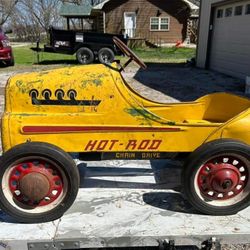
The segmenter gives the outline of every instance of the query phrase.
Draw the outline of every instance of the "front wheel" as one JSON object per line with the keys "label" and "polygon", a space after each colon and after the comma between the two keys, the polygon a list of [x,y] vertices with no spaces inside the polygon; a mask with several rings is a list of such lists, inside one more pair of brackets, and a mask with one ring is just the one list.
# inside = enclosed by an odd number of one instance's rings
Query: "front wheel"
{"label": "front wheel", "polygon": [[72,158],[66,152],[55,146],[46,143],[34,142],[21,144],[12,148],[3,155],[0,161],[0,208],[5,212],[20,222],[31,223],[37,223],[49,221],[57,219],[62,216],[67,209],[71,206],[75,199],[79,188],[79,172]]}
{"label": "front wheel", "polygon": [[227,139],[220,139],[205,144],[201,146],[191,154],[184,166],[182,177],[182,182],[186,196],[192,205],[202,213],[212,215],[229,215],[234,214],[250,205],[250,146],[239,141]]}

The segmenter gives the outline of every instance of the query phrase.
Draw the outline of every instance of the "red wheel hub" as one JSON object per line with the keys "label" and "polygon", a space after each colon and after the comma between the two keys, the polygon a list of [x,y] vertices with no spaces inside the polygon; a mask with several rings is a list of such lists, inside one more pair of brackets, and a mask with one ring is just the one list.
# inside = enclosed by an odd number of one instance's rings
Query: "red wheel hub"
{"label": "red wheel hub", "polygon": [[244,162],[237,158],[232,156],[224,156],[218,157],[212,159],[201,167],[198,174],[198,185],[200,190],[204,196],[210,199],[215,200],[224,200],[232,198],[239,194],[245,187],[248,181],[248,171],[247,167]]}
{"label": "red wheel hub", "polygon": [[63,179],[57,167],[50,163],[44,160],[29,160],[22,162],[13,167],[9,177],[9,188],[15,199],[25,205],[34,207],[47,205],[53,202],[59,197],[63,190]]}

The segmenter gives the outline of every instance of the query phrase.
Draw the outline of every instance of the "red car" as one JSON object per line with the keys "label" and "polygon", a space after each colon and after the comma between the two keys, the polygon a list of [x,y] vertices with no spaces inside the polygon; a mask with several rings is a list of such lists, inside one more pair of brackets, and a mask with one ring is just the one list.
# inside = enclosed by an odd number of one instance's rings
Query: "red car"
{"label": "red car", "polygon": [[0,28],[0,63],[4,62],[3,63],[8,66],[14,66],[14,58],[11,46],[8,38]]}

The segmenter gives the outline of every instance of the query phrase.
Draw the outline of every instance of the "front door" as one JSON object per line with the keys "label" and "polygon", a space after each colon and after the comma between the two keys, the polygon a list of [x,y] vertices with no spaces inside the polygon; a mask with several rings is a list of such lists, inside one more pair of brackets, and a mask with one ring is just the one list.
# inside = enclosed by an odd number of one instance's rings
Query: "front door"
{"label": "front door", "polygon": [[136,13],[132,12],[125,12],[124,15],[124,23],[125,35],[130,38],[131,38],[135,37],[136,21]]}

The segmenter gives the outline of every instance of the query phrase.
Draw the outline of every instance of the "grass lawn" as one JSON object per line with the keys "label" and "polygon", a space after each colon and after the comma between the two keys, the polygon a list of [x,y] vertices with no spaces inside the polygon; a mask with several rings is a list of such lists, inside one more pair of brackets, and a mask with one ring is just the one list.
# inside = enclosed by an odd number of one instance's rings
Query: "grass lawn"
{"label": "grass lawn", "polygon": [[[73,65],[77,64],[75,57],[75,55],[68,55],[52,53],[47,53],[41,52],[39,56],[40,63],[41,64],[37,65],[37,54],[29,48],[33,46],[24,46],[20,47],[15,47],[13,48],[15,59],[15,67],[0,68],[0,72],[3,71],[24,70],[30,68],[34,68],[34,69],[38,68],[45,69],[55,67],[59,67],[63,65]],[[154,49],[146,48],[138,48],[134,49],[135,53],[145,62],[173,63],[179,63],[186,62],[186,60],[191,58],[195,56],[195,49],[189,48],[158,48]],[[122,57],[118,57],[122,62],[126,60],[126,58]]]}
{"label": "grass lawn", "polygon": [[[13,48],[15,59],[15,64],[18,65],[32,65],[35,63],[37,63],[37,53],[31,50],[32,49],[29,48],[33,46],[27,46],[23,47],[17,47]],[[52,64],[59,64],[63,63],[64,60],[67,64],[67,62],[72,61],[73,64],[75,60],[75,56],[73,55],[68,55],[52,53],[47,53],[41,52],[43,53],[39,53],[40,60],[39,61],[43,64],[47,64],[45,63]]]}
{"label": "grass lawn", "polygon": [[146,62],[163,62],[161,63],[167,62],[178,63],[185,62],[193,57],[195,57],[196,49],[192,48],[181,48],[171,47],[169,48],[154,48],[156,49],[144,48],[145,49],[140,48],[134,49],[135,53]]}

